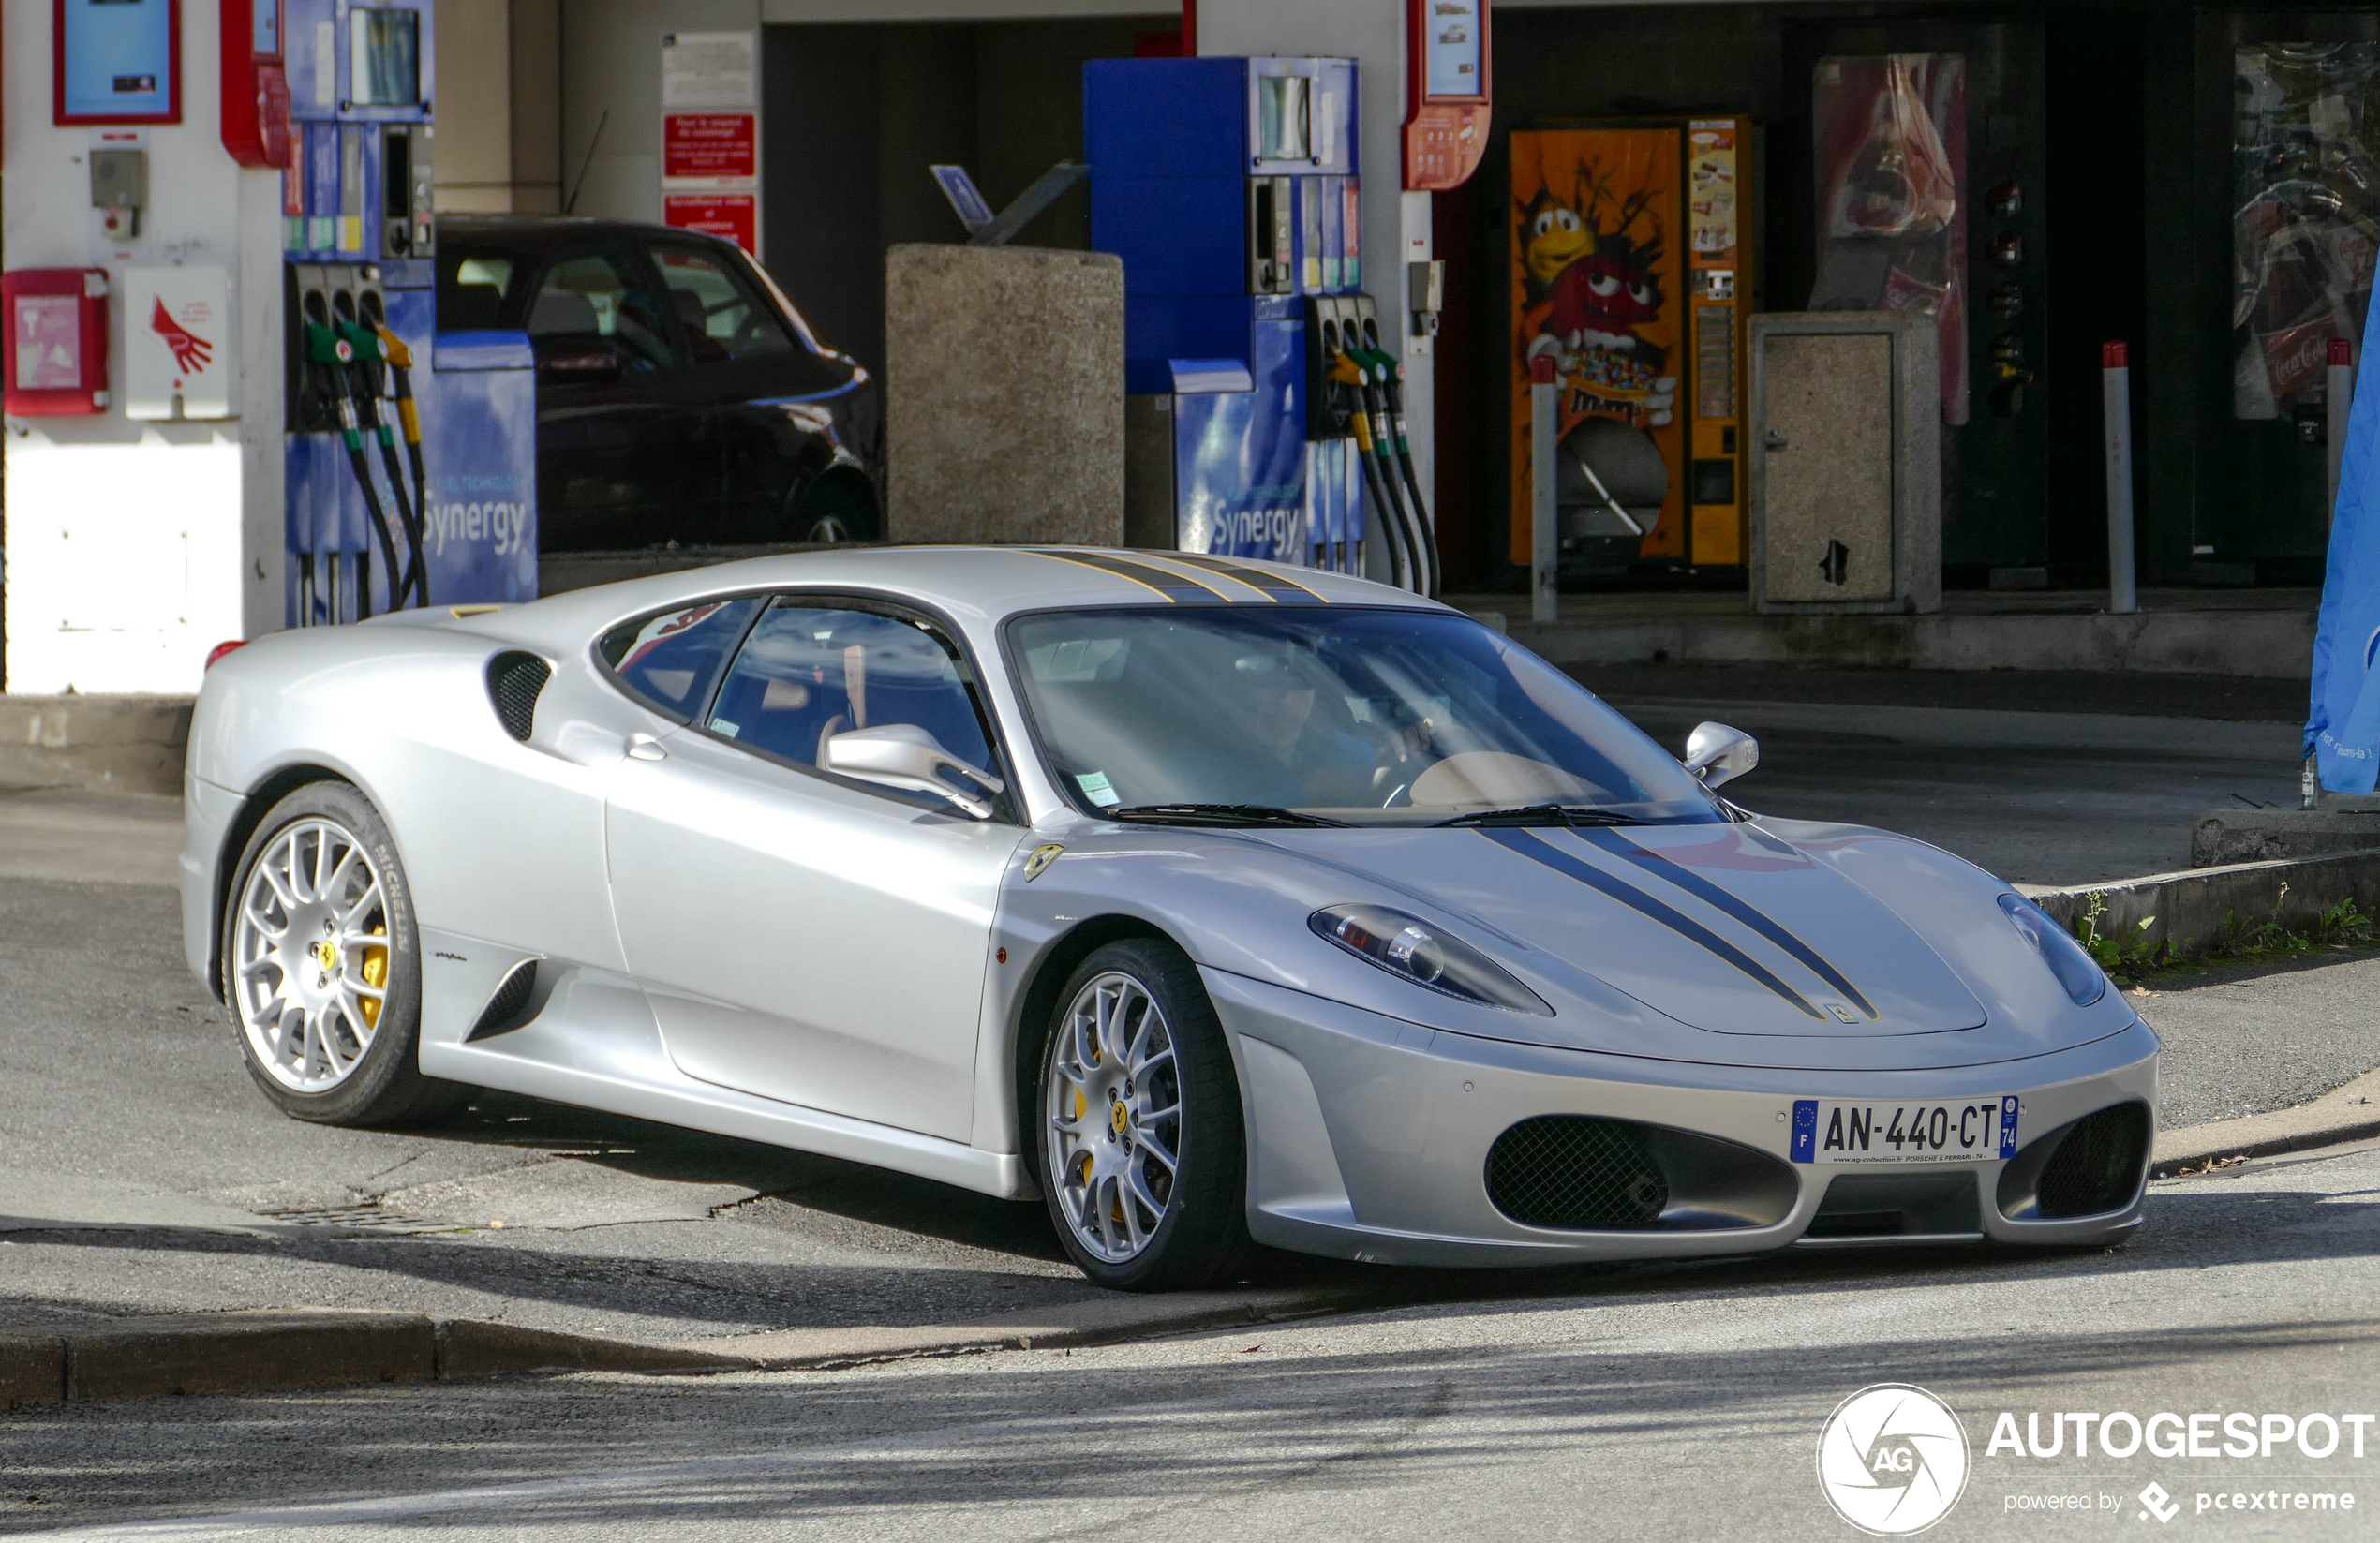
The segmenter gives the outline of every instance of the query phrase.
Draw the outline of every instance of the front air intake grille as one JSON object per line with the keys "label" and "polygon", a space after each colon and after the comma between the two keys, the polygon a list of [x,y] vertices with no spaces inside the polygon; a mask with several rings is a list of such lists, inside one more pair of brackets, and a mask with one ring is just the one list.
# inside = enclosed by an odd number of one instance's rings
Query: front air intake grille
{"label": "front air intake grille", "polygon": [[532,731],[537,702],[553,671],[543,659],[526,651],[511,650],[496,655],[487,666],[487,686],[494,709],[508,733],[517,741],[528,742]]}
{"label": "front air intake grille", "polygon": [[2038,1214],[2045,1219],[2087,1216],[2117,1210],[2129,1204],[2139,1186],[2149,1137],[2149,1119],[2145,1105],[2129,1102],[2105,1108],[2071,1124],[2043,1165],[2036,1188]]}
{"label": "front air intake grille", "polygon": [[1656,1227],[1670,1197],[1669,1180],[1648,1149],[1642,1128],[1627,1122],[1588,1117],[1556,1115],[1526,1119],[1505,1131],[1493,1145],[1487,1160],[1486,1178],[1490,1199],[1504,1215],[1526,1225],[1559,1229],[1639,1230]]}

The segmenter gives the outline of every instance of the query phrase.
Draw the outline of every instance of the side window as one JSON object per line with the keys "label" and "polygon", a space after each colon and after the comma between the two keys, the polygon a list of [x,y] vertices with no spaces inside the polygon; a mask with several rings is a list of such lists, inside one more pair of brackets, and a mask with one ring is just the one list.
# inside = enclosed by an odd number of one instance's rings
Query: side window
{"label": "side window", "polygon": [[606,338],[617,344],[624,369],[645,371],[681,363],[671,341],[662,301],[633,278],[625,263],[610,253],[595,252],[559,258],[548,267],[528,312],[527,330],[532,337]]}
{"label": "side window", "polygon": [[707,699],[726,655],[761,602],[760,598],[748,596],[671,610],[624,624],[604,634],[598,649],[614,675],[629,690],[657,710],[686,722]]}
{"label": "side window", "polygon": [[756,622],[721,688],[707,725],[711,731],[799,765],[817,767],[826,739],[849,730],[902,723],[922,728],[956,758],[989,772],[993,761],[965,665],[941,637],[915,622],[872,612],[810,604],[780,599]]}
{"label": "side window", "polygon": [[736,360],[792,352],[795,347],[773,310],[744,275],[719,254],[689,246],[663,245],[654,247],[653,256],[676,314],[689,336],[696,362]]}

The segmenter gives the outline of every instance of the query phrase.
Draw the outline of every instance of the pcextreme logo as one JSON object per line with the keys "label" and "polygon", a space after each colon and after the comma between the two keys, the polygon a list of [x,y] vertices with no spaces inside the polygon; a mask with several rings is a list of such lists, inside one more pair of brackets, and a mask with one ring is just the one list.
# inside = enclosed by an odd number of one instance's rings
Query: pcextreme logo
{"label": "pcextreme logo", "polygon": [[1930,1528],[1953,1508],[1965,1489],[1970,1470],[1970,1449],[1962,1423],[1948,1405],[1922,1388],[1901,1384],[1879,1384],[1858,1390],[1841,1402],[1825,1422],[1818,1446],[1818,1471],[1822,1491],[1837,1513],[1864,1533],[1885,1537],[1906,1536]]}

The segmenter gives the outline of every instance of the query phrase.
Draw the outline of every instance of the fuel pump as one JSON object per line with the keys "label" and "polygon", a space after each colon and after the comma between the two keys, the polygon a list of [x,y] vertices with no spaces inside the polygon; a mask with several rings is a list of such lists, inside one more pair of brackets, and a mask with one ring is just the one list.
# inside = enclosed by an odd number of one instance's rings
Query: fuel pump
{"label": "fuel pump", "polygon": [[1403,437],[1398,360],[1380,349],[1376,310],[1361,288],[1356,65],[1346,59],[1255,57],[1094,61],[1085,66],[1086,143],[1091,163],[1093,246],[1124,258],[1127,529],[1137,543],[1360,571],[1368,524],[1376,518],[1395,584],[1425,592],[1435,586],[1435,549]]}
{"label": "fuel pump", "polygon": [[287,367],[285,476],[291,625],[337,624],[415,604],[518,601],[536,596],[534,362],[526,335],[515,333],[441,333],[436,314],[434,0],[281,0],[290,111],[290,161],[283,171]]}

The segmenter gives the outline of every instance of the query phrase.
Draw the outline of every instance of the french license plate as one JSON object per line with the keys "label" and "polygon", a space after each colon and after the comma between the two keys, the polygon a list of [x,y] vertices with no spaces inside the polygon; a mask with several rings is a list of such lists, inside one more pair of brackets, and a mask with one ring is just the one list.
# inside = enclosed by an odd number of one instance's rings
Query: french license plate
{"label": "french license plate", "polygon": [[2013,1158],[2017,1149],[2018,1099],[2012,1095],[1953,1101],[1873,1102],[1799,1100],[1793,1105],[1791,1155],[1794,1163],[1853,1164],[1958,1162]]}

